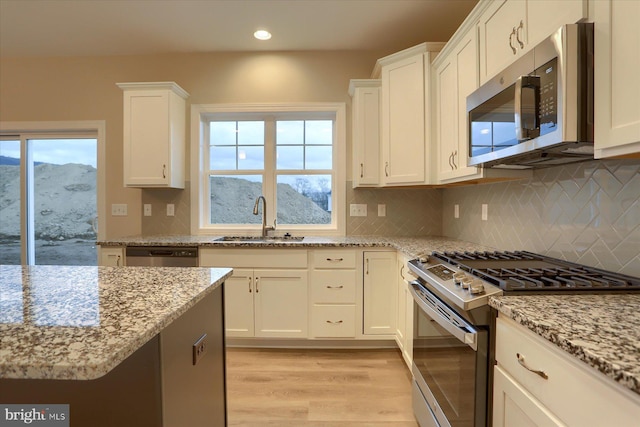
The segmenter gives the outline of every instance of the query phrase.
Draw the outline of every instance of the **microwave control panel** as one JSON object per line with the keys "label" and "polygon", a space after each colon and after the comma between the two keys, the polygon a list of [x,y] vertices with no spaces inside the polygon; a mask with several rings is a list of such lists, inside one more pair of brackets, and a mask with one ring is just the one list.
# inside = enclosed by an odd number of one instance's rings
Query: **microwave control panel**
{"label": "microwave control panel", "polygon": [[540,102],[539,106],[540,116],[540,135],[544,135],[557,130],[557,58],[555,58],[533,71],[533,75],[540,77]]}

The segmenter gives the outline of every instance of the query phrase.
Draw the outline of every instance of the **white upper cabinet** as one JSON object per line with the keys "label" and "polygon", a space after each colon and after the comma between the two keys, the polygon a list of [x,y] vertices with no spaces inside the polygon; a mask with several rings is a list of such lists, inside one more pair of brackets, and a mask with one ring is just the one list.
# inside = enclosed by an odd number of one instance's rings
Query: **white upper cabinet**
{"label": "white upper cabinet", "polygon": [[640,154],[640,80],[638,76],[640,68],[640,1],[594,1],[595,43],[595,82],[594,93],[595,99],[594,112],[595,116],[594,131],[595,158],[601,158],[615,156],[636,155]]}
{"label": "white upper cabinet", "polygon": [[430,160],[428,156],[428,137],[430,90],[429,80],[431,60],[442,47],[443,43],[424,43],[378,60],[376,66],[379,70],[382,82],[381,93],[381,137],[382,157],[381,172],[382,184],[386,186],[428,184],[430,180]]}
{"label": "white upper cabinet", "polygon": [[454,47],[441,62],[439,57],[435,74],[436,106],[435,110],[436,124],[436,138],[438,166],[438,181],[445,183],[470,178],[477,178],[482,176],[482,169],[474,166],[468,166],[468,134],[466,104],[466,97],[478,87],[478,53],[476,31],[473,27]]}
{"label": "white upper cabinet", "polygon": [[563,25],[577,22],[586,17],[588,9],[586,0],[500,0],[489,2],[479,21],[480,73],[480,81],[483,83],[498,73],[527,51]]}
{"label": "white upper cabinet", "polygon": [[362,187],[374,187],[380,185],[380,95],[381,79],[355,79],[350,82],[349,93],[352,98],[352,155],[353,159],[352,172],[352,184],[353,188]]}
{"label": "white upper cabinet", "polygon": [[130,187],[184,188],[185,174],[185,100],[188,96],[187,92],[173,82],[160,82],[158,83],[120,83],[116,84],[124,91],[124,119],[123,123],[124,135],[124,185]]}

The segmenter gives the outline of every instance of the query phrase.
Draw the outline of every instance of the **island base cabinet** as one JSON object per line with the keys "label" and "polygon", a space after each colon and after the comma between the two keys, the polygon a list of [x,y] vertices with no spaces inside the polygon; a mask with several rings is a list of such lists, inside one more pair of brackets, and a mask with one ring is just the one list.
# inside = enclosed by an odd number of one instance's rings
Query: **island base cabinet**
{"label": "island base cabinet", "polygon": [[[69,404],[71,426],[112,427],[176,427],[180,426],[201,427],[220,427],[226,425],[226,414],[223,319],[223,286],[220,286],[108,373],[94,380],[0,379],[0,402],[7,404]],[[206,332],[206,351],[197,363],[193,366],[192,345]]]}

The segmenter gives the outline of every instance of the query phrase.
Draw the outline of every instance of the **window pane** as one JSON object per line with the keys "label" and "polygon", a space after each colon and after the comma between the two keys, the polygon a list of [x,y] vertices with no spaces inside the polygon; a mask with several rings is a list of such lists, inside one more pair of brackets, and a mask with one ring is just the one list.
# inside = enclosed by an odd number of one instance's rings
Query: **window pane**
{"label": "window pane", "polygon": [[279,224],[330,224],[332,207],[331,194],[331,175],[279,175],[277,179],[277,220]]}
{"label": "window pane", "polygon": [[0,140],[0,259],[0,264],[8,264],[17,265],[21,264],[20,255],[20,143],[19,141]]}
{"label": "window pane", "polygon": [[262,194],[262,175],[247,175],[219,176],[210,176],[210,191],[211,205],[210,220],[212,224],[261,224],[261,215],[253,215],[253,208],[256,198]]}
{"label": "window pane", "polygon": [[238,169],[242,170],[246,170],[250,169],[254,170],[259,169],[261,170],[264,169],[264,147],[260,146],[259,147],[251,146],[241,146],[238,150]]}
{"label": "window pane", "polygon": [[28,141],[34,163],[34,186],[35,264],[77,265],[97,265],[97,252],[95,247],[96,235],[93,225],[97,215],[96,200],[96,185],[97,141],[93,139],[46,139]]}
{"label": "window pane", "polygon": [[332,146],[307,146],[305,152],[305,169],[332,169]]}
{"label": "window pane", "polygon": [[304,155],[303,146],[277,146],[277,169],[284,170],[300,170],[304,169],[303,157]]}
{"label": "window pane", "polygon": [[231,122],[210,122],[210,145],[236,145],[236,122],[235,121]]}
{"label": "window pane", "polygon": [[260,121],[241,121],[237,123],[238,127],[238,145],[264,145],[264,122]]}
{"label": "window pane", "polygon": [[276,121],[277,137],[277,145],[294,145],[296,144],[300,145],[304,144],[304,121]]}
{"label": "window pane", "polygon": [[252,170],[264,168],[264,121],[233,121],[231,122],[211,122],[210,127],[210,145],[209,158],[210,170],[220,171],[229,170]]}
{"label": "window pane", "polygon": [[305,122],[306,126],[305,139],[305,144],[314,144],[331,145],[333,140],[333,122],[329,120],[312,120]]}
{"label": "window pane", "polygon": [[236,161],[236,146],[211,146],[210,149],[210,170],[237,170]]}

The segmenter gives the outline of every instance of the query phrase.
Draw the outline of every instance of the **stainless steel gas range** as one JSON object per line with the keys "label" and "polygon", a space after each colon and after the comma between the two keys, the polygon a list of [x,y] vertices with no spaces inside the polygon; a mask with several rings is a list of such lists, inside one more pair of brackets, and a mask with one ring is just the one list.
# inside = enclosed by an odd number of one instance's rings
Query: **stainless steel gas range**
{"label": "stainless steel gas range", "polygon": [[540,294],[640,292],[640,279],[523,251],[504,252],[435,252],[430,256],[409,261],[407,265],[416,278],[410,285],[414,300],[413,385],[413,405],[416,418],[421,426],[484,427],[490,425],[494,329],[495,315],[487,304],[491,295],[525,295]]}

